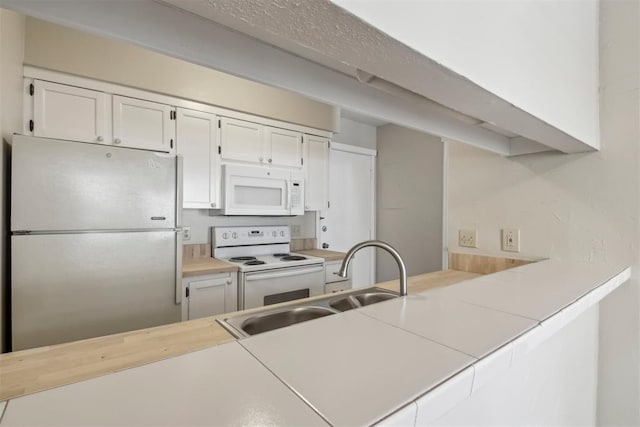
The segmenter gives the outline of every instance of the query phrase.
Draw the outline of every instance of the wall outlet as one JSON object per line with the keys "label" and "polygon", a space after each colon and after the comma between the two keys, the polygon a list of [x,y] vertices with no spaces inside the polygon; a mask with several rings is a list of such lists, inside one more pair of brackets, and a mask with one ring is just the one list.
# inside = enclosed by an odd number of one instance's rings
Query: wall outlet
{"label": "wall outlet", "polygon": [[462,247],[466,247],[477,248],[477,229],[460,229],[458,233],[458,244]]}
{"label": "wall outlet", "polygon": [[502,230],[502,250],[510,252],[520,252],[520,229],[515,229],[506,228]]}
{"label": "wall outlet", "polygon": [[191,227],[189,226],[184,226],[183,229],[183,240],[185,241],[189,241],[191,237]]}
{"label": "wall outlet", "polygon": [[291,236],[294,237],[300,237],[301,235],[301,225],[291,225]]}

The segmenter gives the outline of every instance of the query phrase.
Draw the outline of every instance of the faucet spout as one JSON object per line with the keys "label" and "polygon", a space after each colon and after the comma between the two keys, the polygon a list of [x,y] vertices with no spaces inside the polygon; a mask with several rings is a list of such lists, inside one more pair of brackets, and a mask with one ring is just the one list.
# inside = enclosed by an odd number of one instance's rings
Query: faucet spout
{"label": "faucet spout", "polygon": [[407,295],[407,274],[404,262],[397,250],[387,243],[379,240],[369,240],[357,244],[350,249],[347,253],[337,274],[341,277],[347,277],[349,265],[355,253],[361,249],[368,247],[375,247],[380,248],[390,253],[397,263],[400,275],[400,296],[404,296]]}

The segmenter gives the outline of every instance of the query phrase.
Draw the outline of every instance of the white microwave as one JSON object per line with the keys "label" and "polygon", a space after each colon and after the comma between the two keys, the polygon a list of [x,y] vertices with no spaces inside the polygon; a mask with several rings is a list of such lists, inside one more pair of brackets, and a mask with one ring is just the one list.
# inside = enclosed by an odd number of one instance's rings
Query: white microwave
{"label": "white microwave", "polygon": [[224,200],[223,215],[244,215],[269,216],[300,215],[304,214],[304,178],[302,172],[291,171],[279,169],[223,164],[223,194]]}

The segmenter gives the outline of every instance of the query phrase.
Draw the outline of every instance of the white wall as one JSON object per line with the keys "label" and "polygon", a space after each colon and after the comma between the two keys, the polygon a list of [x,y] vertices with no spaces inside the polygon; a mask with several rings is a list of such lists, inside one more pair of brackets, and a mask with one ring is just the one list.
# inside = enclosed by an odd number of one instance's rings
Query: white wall
{"label": "white wall", "polygon": [[25,64],[142,89],[289,122],[332,131],[338,128],[337,116],[340,111],[334,107],[288,91],[267,86],[165,55],[125,42],[113,40],[29,17],[27,21],[25,55]]}
{"label": "white wall", "polygon": [[[460,144],[451,144],[449,167],[449,250],[457,250],[457,229],[462,228],[477,228],[479,249],[469,251],[507,255],[500,251],[500,228],[505,227],[521,228],[521,254],[594,263],[626,264],[638,267],[640,238],[640,102],[640,3],[633,1],[605,1],[601,4],[600,51],[600,118],[602,149],[599,153],[575,155],[541,154],[508,159]],[[640,294],[636,267],[630,284],[618,290],[601,304],[598,422],[604,424],[640,425]]]}
{"label": "white wall", "polygon": [[332,141],[333,141],[345,144],[358,146],[375,150],[376,148],[376,127],[374,126],[342,117],[340,121],[340,131],[332,136]]}
{"label": "white wall", "polygon": [[598,0],[560,1],[521,0],[517,1],[455,1],[441,0],[419,1],[389,1],[331,0],[337,4],[403,43],[506,100],[575,137],[595,146],[599,142],[598,115]]}
{"label": "white wall", "polygon": [[[378,146],[377,167],[377,199],[376,238],[387,242],[396,248],[403,257],[410,276],[442,269],[443,193],[443,162],[444,148],[440,138],[395,125],[389,124],[378,128],[377,137]],[[398,277],[398,269],[394,260],[383,251],[376,251],[377,281],[391,280]]]}
{"label": "white wall", "polygon": [[7,224],[9,217],[8,213],[9,205],[8,198],[10,181],[9,171],[10,157],[9,146],[12,134],[19,131],[22,127],[22,106],[23,102],[22,87],[22,66],[24,51],[25,17],[8,10],[0,9],[0,133],[1,137],[0,142],[0,242],[0,352],[5,351],[8,338],[8,327],[5,317],[9,315],[9,302],[7,293],[10,282],[8,274],[8,267],[9,241]]}
{"label": "white wall", "polygon": [[598,352],[598,307],[593,307],[515,364],[508,370],[499,375],[446,414],[431,424],[439,426],[510,426],[521,425],[544,426],[574,426],[579,427],[596,425],[596,399]]}

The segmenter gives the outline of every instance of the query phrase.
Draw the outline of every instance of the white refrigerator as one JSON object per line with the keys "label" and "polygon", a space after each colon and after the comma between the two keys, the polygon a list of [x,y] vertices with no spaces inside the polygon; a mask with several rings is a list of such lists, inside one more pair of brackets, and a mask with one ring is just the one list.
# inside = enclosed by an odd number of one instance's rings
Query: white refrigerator
{"label": "white refrigerator", "polygon": [[141,150],[15,135],[12,146],[11,221],[11,317],[12,350],[18,350],[122,332],[180,321],[182,288],[181,167],[180,157]]}

